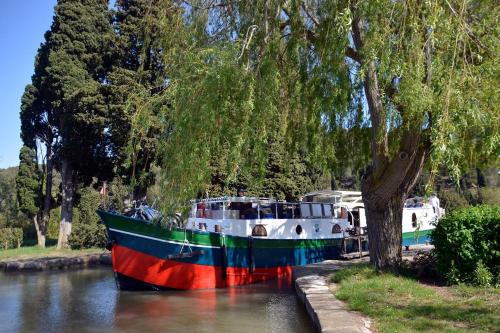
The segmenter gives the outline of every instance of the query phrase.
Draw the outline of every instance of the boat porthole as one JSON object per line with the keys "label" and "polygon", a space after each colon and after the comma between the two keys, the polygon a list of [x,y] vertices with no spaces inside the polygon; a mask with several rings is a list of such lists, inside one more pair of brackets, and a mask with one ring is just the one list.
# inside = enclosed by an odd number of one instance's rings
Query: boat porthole
{"label": "boat porthole", "polygon": [[415,228],[417,227],[417,218],[415,213],[412,213],[412,227]]}
{"label": "boat porthole", "polygon": [[296,230],[297,235],[300,235],[302,233],[303,227],[302,229],[301,225],[297,225]]}
{"label": "boat porthole", "polygon": [[252,230],[252,236],[265,237],[267,237],[267,231],[264,225],[258,224],[259,225],[255,225]]}

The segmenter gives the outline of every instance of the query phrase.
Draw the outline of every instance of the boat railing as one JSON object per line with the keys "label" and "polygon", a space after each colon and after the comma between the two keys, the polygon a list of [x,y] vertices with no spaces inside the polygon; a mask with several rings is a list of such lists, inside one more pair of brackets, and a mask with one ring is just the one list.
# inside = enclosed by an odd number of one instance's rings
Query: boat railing
{"label": "boat railing", "polygon": [[337,203],[311,202],[288,202],[265,198],[229,197],[222,197],[220,198],[212,198],[195,201],[192,206],[191,217],[214,219],[248,219],[252,220],[271,219],[319,219],[348,218],[349,214],[353,217],[348,206]]}

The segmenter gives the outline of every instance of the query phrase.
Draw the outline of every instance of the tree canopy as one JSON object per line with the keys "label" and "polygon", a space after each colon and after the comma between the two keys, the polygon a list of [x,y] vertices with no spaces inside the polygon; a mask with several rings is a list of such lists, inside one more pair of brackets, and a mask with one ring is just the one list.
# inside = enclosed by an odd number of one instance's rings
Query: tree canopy
{"label": "tree canopy", "polygon": [[[400,258],[400,213],[404,201],[425,166],[429,167],[433,176],[442,164],[456,175],[472,164],[498,158],[499,151],[498,72],[498,39],[490,37],[498,35],[498,7],[491,3],[479,1],[263,1],[247,2],[213,1],[185,2],[178,6],[180,13],[163,19],[169,33],[163,35],[164,58],[168,76],[168,88],[159,96],[151,97],[142,113],[145,120],[153,108],[164,108],[154,122],[163,124],[160,152],[167,203],[191,197],[210,183],[210,161],[212,156],[224,156],[222,162],[230,178],[241,168],[258,162],[265,166],[265,149],[272,141],[272,130],[277,124],[291,147],[297,147],[312,160],[339,166],[351,158],[354,163],[370,162],[362,186],[370,233],[372,259],[379,267],[390,266]],[[147,121],[135,128],[144,133]],[[353,150],[344,146],[349,142],[353,144]]]}
{"label": "tree canopy", "polygon": [[500,152],[500,129],[498,60],[499,42],[498,7],[494,3],[476,0],[417,1],[277,0],[238,1],[222,0],[175,1],[171,0],[117,0],[113,12],[104,0],[59,0],[51,28],[46,34],[35,61],[35,73],[21,100],[22,137],[27,147],[36,148],[41,141],[47,151],[45,205],[47,209],[52,159],[62,174],[63,220],[69,220],[75,183],[92,183],[92,178],[109,179],[116,175],[131,185],[136,198],[142,198],[155,179],[153,165],[161,168],[159,183],[165,210],[175,208],[197,195],[234,193],[235,187],[244,186],[256,194],[295,199],[319,182],[324,170],[363,172],[362,191],[368,220],[371,258],[379,269],[396,264],[401,253],[401,212],[404,202],[423,170],[428,169],[430,185],[443,166],[458,178],[463,170],[497,160]]}

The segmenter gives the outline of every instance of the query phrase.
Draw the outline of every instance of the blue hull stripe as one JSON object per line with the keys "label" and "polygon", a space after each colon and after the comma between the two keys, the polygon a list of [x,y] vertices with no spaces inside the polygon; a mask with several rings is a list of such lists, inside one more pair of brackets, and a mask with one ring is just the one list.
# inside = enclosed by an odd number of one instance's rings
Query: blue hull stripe
{"label": "blue hull stripe", "polygon": [[[166,241],[146,236],[133,234],[128,232],[118,231],[113,229],[109,229],[110,238],[115,240],[116,243],[129,248],[161,259],[168,259],[168,255],[173,255],[190,252],[189,246],[193,252],[203,251],[203,254],[198,254],[190,257],[171,259],[179,262],[213,266],[221,266],[222,262],[222,251],[220,247],[212,246],[212,247],[192,245],[185,245],[182,250],[182,243],[171,241]],[[258,242],[266,240],[254,240],[253,257],[253,267],[258,268],[268,268],[284,266],[293,266],[304,265],[325,260],[338,258],[340,251],[340,243],[321,247],[279,248],[258,248]],[[250,248],[245,248],[227,247],[227,267],[234,267],[249,268]]]}

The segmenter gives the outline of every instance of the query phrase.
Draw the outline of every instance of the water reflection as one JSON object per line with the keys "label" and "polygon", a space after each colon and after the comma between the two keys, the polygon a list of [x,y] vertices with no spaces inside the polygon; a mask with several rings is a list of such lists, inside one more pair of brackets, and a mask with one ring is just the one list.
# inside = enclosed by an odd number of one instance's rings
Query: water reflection
{"label": "water reflection", "polygon": [[288,283],[271,282],[234,288],[187,291],[149,292],[117,292],[110,269],[100,268],[99,269],[58,272],[19,274],[0,274],[0,332],[138,332],[249,332],[312,332],[311,324],[304,312],[303,307],[297,300]]}

